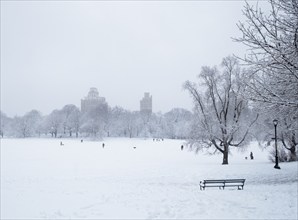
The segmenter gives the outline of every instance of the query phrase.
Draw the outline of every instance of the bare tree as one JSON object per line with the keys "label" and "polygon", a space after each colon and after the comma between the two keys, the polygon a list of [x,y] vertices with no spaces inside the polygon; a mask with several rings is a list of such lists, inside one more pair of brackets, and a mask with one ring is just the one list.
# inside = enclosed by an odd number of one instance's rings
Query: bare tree
{"label": "bare tree", "polygon": [[203,67],[198,77],[202,83],[200,87],[195,83],[187,81],[184,86],[184,87],[190,94],[194,101],[195,107],[195,113],[197,117],[197,123],[189,143],[191,147],[195,147],[197,149],[214,147],[216,151],[218,151],[223,154],[223,164],[228,164],[229,146],[240,147],[244,145],[249,129],[256,120],[257,116],[252,120],[250,122],[242,116],[243,111],[248,107],[247,102],[242,96],[246,86],[243,82],[243,72],[240,70],[238,62],[235,57],[225,57],[222,62],[222,72],[216,67]]}

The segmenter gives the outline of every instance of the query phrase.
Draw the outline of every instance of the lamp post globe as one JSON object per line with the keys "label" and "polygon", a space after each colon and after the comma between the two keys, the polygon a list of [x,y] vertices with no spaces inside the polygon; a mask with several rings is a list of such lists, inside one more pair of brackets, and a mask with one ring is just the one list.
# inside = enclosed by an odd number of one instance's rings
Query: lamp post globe
{"label": "lamp post globe", "polygon": [[275,139],[274,137],[275,141],[275,164],[274,168],[276,169],[280,169],[279,165],[278,164],[278,159],[277,144],[277,130],[278,120],[276,119],[274,119],[273,122],[275,129]]}

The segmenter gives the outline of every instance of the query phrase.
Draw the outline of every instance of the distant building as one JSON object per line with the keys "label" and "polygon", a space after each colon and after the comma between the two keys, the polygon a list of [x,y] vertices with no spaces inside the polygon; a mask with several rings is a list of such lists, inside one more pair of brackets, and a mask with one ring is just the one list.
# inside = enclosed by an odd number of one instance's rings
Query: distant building
{"label": "distant building", "polygon": [[104,97],[99,97],[99,94],[97,88],[93,88],[95,87],[91,88],[90,89],[88,95],[83,99],[81,99],[81,112],[83,113],[89,111],[91,109],[92,109],[101,104],[106,104],[106,101]]}
{"label": "distant building", "polygon": [[150,95],[147,91],[146,93],[145,91],[144,96],[140,102],[140,112],[143,113],[150,113],[151,115],[152,111],[152,96],[150,96]]}

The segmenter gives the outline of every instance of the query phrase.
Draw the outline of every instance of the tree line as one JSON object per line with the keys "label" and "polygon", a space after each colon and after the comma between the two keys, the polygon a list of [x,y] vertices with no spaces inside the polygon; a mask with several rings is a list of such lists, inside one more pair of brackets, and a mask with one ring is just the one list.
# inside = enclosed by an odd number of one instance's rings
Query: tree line
{"label": "tree line", "polygon": [[137,111],[130,111],[118,106],[112,108],[107,104],[101,104],[93,108],[83,114],[77,106],[70,104],[58,110],[54,110],[48,115],[43,116],[39,111],[33,110],[22,116],[17,116],[10,118],[1,111],[1,128],[0,133],[1,137],[15,137],[19,138],[36,137],[51,137],[55,138],[62,137],[77,138],[82,137],[94,139],[100,139],[104,137],[149,137],[179,139],[187,139],[190,131],[193,114],[188,110],[181,108],[175,108],[165,114],[159,113],[144,113]]}

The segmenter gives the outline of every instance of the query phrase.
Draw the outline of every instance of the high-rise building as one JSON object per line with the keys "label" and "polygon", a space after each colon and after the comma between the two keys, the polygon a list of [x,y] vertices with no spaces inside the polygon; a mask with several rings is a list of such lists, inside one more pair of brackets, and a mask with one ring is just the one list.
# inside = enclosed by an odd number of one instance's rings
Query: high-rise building
{"label": "high-rise building", "polygon": [[101,104],[106,104],[105,98],[103,97],[99,97],[99,93],[97,89],[97,88],[92,87],[89,91],[87,97],[86,97],[83,99],[81,99],[81,112],[83,113],[88,111],[92,109]]}
{"label": "high-rise building", "polygon": [[151,95],[147,92],[144,93],[144,97],[143,97],[141,101],[140,99],[140,112],[143,113],[150,113],[151,115],[152,111],[152,96],[149,96]]}

